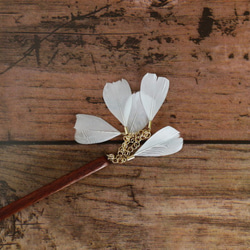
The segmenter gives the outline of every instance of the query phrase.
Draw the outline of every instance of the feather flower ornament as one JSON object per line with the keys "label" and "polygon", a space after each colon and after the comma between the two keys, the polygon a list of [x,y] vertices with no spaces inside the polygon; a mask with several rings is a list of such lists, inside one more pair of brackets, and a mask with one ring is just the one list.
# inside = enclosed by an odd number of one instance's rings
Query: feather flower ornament
{"label": "feather flower ornament", "polygon": [[[111,162],[116,163],[123,163],[136,157],[141,156],[160,156],[169,155],[178,152],[183,147],[183,140],[177,130],[169,126],[163,128],[151,136],[151,129],[152,121],[166,98],[169,86],[168,79],[147,73],[142,79],[140,91],[136,93],[132,93],[127,81],[123,80],[106,84],[103,91],[103,98],[108,108],[111,112],[121,123],[124,127],[124,132],[121,132],[99,117],[85,114],[78,114],[75,126],[75,139],[78,143],[85,144],[90,144],[103,142],[111,139],[119,135],[123,134],[123,143],[119,148],[117,154],[108,154],[107,157],[101,157],[71,172],[19,199],[0,209],[0,221],[6,218],[32,204],[43,199],[105,167]],[[141,141],[145,142],[141,147]]]}
{"label": "feather flower ornament", "polygon": [[[114,163],[123,163],[138,156],[163,156],[173,154],[182,149],[184,139],[180,137],[180,133],[175,129],[169,126],[163,128],[151,136],[151,131],[152,121],[165,100],[169,87],[169,79],[162,77],[157,77],[156,74],[147,73],[142,79],[141,84],[140,91],[133,94],[127,81],[123,79],[113,83],[107,83],[104,88],[103,93],[103,97],[107,107],[114,116],[120,121],[124,128],[124,132],[121,132],[101,118],[95,116],[83,114],[78,114],[75,126],[75,139],[78,143],[85,144],[90,144],[103,142],[111,139],[119,135],[123,134],[123,142],[116,155],[112,154],[107,154],[108,160]],[[141,146],[141,142],[145,140],[147,141]]]}

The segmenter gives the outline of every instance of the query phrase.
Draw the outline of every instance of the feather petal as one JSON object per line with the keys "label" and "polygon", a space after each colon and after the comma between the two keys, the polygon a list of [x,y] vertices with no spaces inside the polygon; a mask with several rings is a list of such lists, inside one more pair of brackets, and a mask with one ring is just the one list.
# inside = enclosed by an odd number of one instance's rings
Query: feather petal
{"label": "feather petal", "polygon": [[132,93],[129,85],[127,81],[123,79],[122,80],[112,83],[107,83],[104,88],[103,93],[103,97],[106,104],[106,105],[110,111],[123,125],[123,126],[127,126],[127,123],[129,115],[131,109],[132,101],[131,99],[131,102],[127,102]]}
{"label": "feather petal", "polygon": [[[137,132],[144,128],[148,123],[148,118],[141,101],[140,94],[139,92],[132,94],[129,98],[128,102],[132,102],[132,107],[130,112],[127,126],[128,130],[128,131],[132,133]],[[131,98],[132,100],[132,101],[130,100]]]}
{"label": "feather petal", "polygon": [[156,74],[152,74],[148,73],[143,77],[141,84],[141,92],[140,90],[141,95],[141,99],[146,112],[149,120],[152,121],[158,111],[162,105],[166,97],[169,87],[169,81],[168,79],[163,77],[159,77],[157,78]]}
{"label": "feather petal", "polygon": [[77,118],[75,126],[76,131],[75,135],[75,139],[78,143],[85,144],[90,144],[103,142],[111,139],[121,134],[121,133],[108,123],[104,120],[98,117],[90,115],[83,114],[79,114],[75,116],[77,117]]}
{"label": "feather petal", "polygon": [[167,126],[157,132],[144,143],[134,155],[137,156],[161,156],[173,154],[181,150],[183,145],[183,138],[179,138],[179,132],[173,128],[169,126]]}

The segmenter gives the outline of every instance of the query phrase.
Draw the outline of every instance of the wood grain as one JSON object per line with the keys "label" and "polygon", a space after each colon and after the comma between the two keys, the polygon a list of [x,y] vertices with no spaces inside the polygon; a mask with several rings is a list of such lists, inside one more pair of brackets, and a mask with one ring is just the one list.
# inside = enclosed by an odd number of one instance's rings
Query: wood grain
{"label": "wood grain", "polygon": [[0,209],[0,221],[6,219],[20,211],[30,206],[39,201],[44,199],[53,194],[64,189],[65,188],[98,171],[109,165],[109,162],[106,157],[103,156],[65,175],[59,178],[54,181],[43,186],[21,198],[5,206]]}
{"label": "wood grain", "polygon": [[[248,249],[250,245],[249,194],[250,180],[249,166],[250,162],[249,145],[219,144],[211,144],[203,145],[189,144],[178,154],[169,157],[151,158],[138,158],[125,165],[111,165],[95,174],[17,214],[12,219],[1,222],[1,246],[7,249],[9,245],[23,249],[27,249],[30,245],[35,249],[186,249]],[[24,195],[93,159],[97,158],[105,152],[114,152],[119,145],[107,144],[93,147],[77,145],[13,145],[0,147],[0,156],[1,204],[5,204]]]}
{"label": "wood grain", "polygon": [[170,92],[155,122],[155,130],[169,124],[179,129],[187,140],[250,140],[249,123],[249,76],[248,72],[250,64],[248,55],[249,31],[250,26],[248,1],[210,1],[194,0],[191,5],[189,1],[154,1],[120,1],[122,2],[110,1],[106,4],[102,1],[61,1],[59,6],[57,1],[44,2],[32,1],[26,4],[18,1],[11,5],[2,0],[0,18],[7,25],[0,26],[0,62],[1,76],[0,91],[1,95],[0,116],[0,139],[5,141],[28,140],[43,141],[60,140],[73,140],[73,129],[76,113],[85,113],[97,115],[109,120],[117,128],[121,129],[119,122],[111,116],[102,99],[102,90],[106,82],[112,82],[125,77],[130,83],[134,91],[138,90],[142,76],[147,72],[154,72],[170,79]]}
{"label": "wood grain", "polygon": [[250,8],[248,0],[199,0],[107,1],[39,0],[21,1],[1,0],[0,5],[0,208],[16,200],[97,158],[116,151],[121,139],[99,145],[84,146],[73,143],[75,115],[81,113],[96,115],[106,120],[118,129],[122,129],[121,125],[110,113],[102,100],[102,90],[106,82],[111,82],[124,78],[128,80],[133,91],[139,90],[141,79],[145,73],[150,72],[169,78],[170,82],[169,94],[153,123],[153,132],[167,125],[171,125],[180,131],[186,142],[182,151],[170,157],[156,158],[138,158],[124,165],[113,165],[22,211],[0,223],[0,249],[52,249],[66,250],[71,249],[162,249],[177,250],[192,249],[241,250],[250,249],[249,190],[250,142],[250,101],[249,50]]}

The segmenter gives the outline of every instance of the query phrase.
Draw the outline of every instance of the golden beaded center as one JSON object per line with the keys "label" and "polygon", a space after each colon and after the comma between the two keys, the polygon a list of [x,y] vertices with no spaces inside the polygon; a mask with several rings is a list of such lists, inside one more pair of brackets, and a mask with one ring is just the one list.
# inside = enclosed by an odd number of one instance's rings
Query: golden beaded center
{"label": "golden beaded center", "polygon": [[123,136],[123,142],[121,146],[120,146],[116,155],[112,154],[109,154],[107,155],[108,159],[109,160],[113,163],[121,163],[119,164],[125,163],[125,162],[134,158],[133,153],[140,147],[141,141],[148,139],[151,135],[151,129],[149,128],[138,131],[139,132],[134,133],[128,133]]}

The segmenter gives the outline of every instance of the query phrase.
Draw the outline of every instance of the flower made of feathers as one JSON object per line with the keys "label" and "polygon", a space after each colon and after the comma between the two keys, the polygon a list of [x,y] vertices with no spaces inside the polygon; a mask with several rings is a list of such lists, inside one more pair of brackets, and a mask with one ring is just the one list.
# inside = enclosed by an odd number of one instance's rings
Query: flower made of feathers
{"label": "flower made of feathers", "polygon": [[[78,143],[85,144],[91,144],[104,142],[122,134],[124,135],[123,151],[118,154],[125,155],[125,161],[118,161],[119,164],[138,156],[160,156],[169,155],[177,152],[182,149],[183,143],[183,138],[180,137],[180,132],[170,126],[168,126],[163,128],[151,136],[151,127],[152,121],[165,100],[169,87],[169,79],[162,77],[157,77],[156,74],[147,73],[143,78],[141,82],[140,92],[132,93],[129,85],[127,81],[123,79],[113,83],[107,83],[104,88],[103,93],[103,97],[107,107],[110,111],[121,123],[124,127],[124,133],[122,133],[101,118],[95,116],[84,114],[78,114],[75,126],[76,131],[75,135],[75,139]],[[147,141],[140,147],[140,141],[147,139]],[[137,147],[133,146],[135,144],[135,140],[138,140]],[[135,151],[131,150],[131,142]],[[148,125],[148,128],[144,128]]]}

